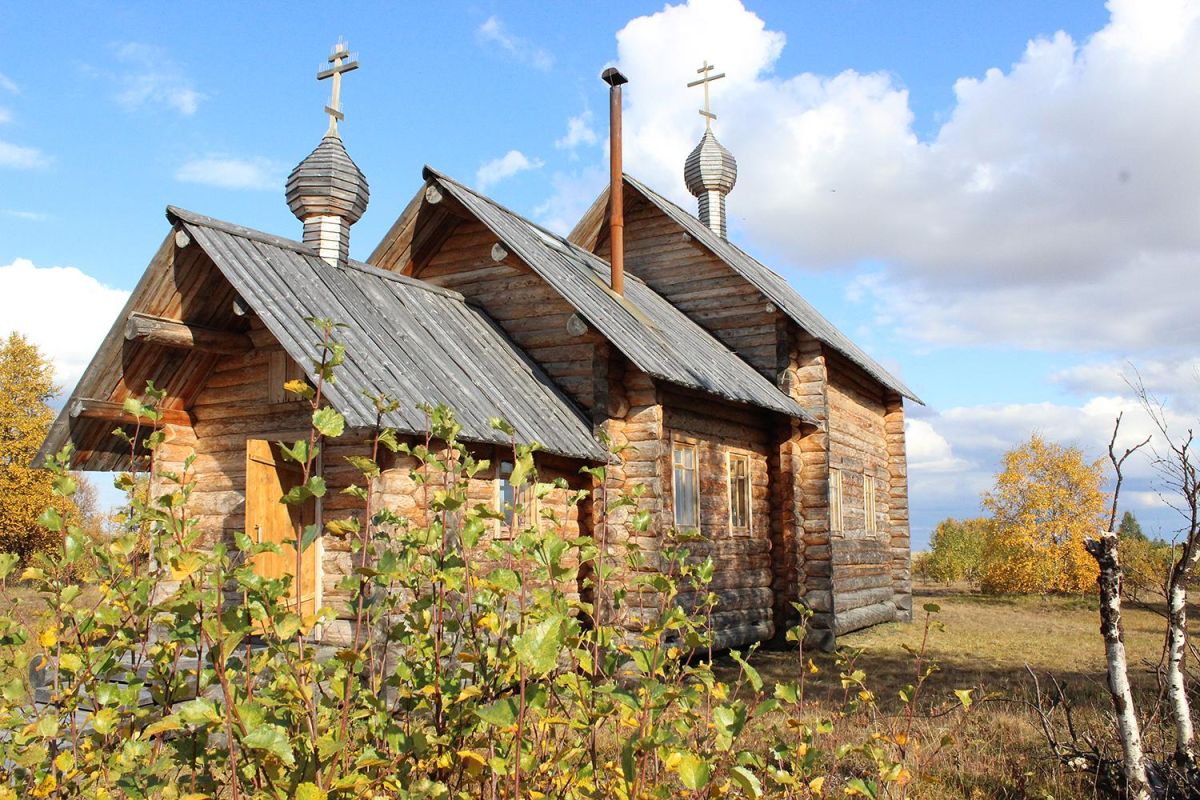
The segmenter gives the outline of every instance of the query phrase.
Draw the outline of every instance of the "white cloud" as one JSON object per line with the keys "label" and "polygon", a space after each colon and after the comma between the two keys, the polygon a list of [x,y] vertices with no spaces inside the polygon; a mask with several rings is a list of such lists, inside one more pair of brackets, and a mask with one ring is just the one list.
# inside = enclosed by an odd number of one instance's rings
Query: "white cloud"
{"label": "white cloud", "polygon": [[39,268],[28,259],[19,259],[0,268],[0,337],[16,331],[32,340],[55,365],[56,380],[65,392],[72,387],[94,354],[99,341],[106,335],[129,295],[127,291],[108,287],[76,268],[53,267]]}
{"label": "white cloud", "polygon": [[11,121],[12,117],[11,110],[5,107],[0,106],[0,124],[5,124]]}
{"label": "white cloud", "polygon": [[0,140],[0,168],[31,169],[48,166],[52,160],[38,148],[17,145]]}
{"label": "white cloud", "polygon": [[1200,356],[1173,360],[1133,360],[1085,363],[1064,369],[1051,376],[1052,381],[1077,394],[1100,393],[1128,393],[1131,383],[1140,383],[1152,396],[1169,400],[1177,409],[1188,411],[1200,411]]}
{"label": "white cloud", "polygon": [[179,167],[175,174],[177,180],[225,189],[281,191],[285,183],[286,167],[277,162],[262,158],[245,159],[221,156],[209,156],[190,160]]}
{"label": "white cloud", "polygon": [[510,150],[504,156],[487,162],[478,169],[476,175],[476,183],[479,190],[484,191],[489,187],[521,172],[540,168],[544,165],[540,159],[531,159],[518,150]]}
{"label": "white cloud", "polygon": [[12,94],[20,94],[20,88],[11,78],[0,72],[0,89]]}
{"label": "white cloud", "polygon": [[128,110],[134,110],[147,106],[158,106],[167,108],[186,116],[194,115],[205,96],[195,89],[191,80],[184,75],[180,67],[170,59],[164,48],[152,45],[131,42],[114,46],[114,57],[128,69],[113,76],[118,86],[116,101]]}
{"label": "white cloud", "polygon": [[554,142],[557,149],[574,150],[582,145],[592,145],[597,143],[598,136],[591,126],[592,114],[591,110],[585,110],[578,115],[568,118],[566,135]]}
{"label": "white cloud", "polygon": [[476,32],[478,39],[482,42],[498,46],[519,62],[530,65],[539,70],[548,71],[553,67],[554,58],[548,51],[512,34],[502,20],[497,15],[492,15],[480,25]]}
{"label": "white cloud", "polygon": [[22,210],[4,209],[0,209],[0,216],[4,216],[29,222],[39,222],[47,220],[49,217],[46,213]]}
{"label": "white cloud", "polygon": [[1111,0],[1107,27],[1081,43],[1062,33],[1029,41],[1012,66],[955,82],[955,104],[931,138],[917,136],[907,89],[890,73],[780,74],[777,69],[786,38],[736,0],[693,0],[631,21],[617,34],[618,62],[628,76],[625,152],[628,169],[692,208],[680,178],[680,165],[702,132],[699,90],[683,88],[706,57],[728,76],[713,86],[715,132],[739,159],[739,183],[728,201],[732,227],[750,239],[753,250],[787,253],[800,268],[840,268],[869,259],[885,264],[873,302],[881,321],[929,343],[950,344],[1000,343],[1040,349],[1125,350],[1200,339],[1196,266],[1200,261],[1200,149],[1200,3]]}

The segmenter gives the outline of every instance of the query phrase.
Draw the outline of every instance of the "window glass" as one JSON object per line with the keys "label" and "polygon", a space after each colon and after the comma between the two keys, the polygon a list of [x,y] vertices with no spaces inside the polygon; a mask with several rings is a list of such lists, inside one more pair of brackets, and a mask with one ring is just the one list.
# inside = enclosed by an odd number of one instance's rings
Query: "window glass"
{"label": "window glass", "polygon": [[751,502],[751,491],[749,469],[749,457],[744,454],[730,454],[729,459],[730,519],[731,527],[738,529],[746,529],[750,528]]}
{"label": "window glass", "polygon": [[677,528],[699,528],[699,507],[696,448],[690,444],[674,443],[673,451],[674,520]]}

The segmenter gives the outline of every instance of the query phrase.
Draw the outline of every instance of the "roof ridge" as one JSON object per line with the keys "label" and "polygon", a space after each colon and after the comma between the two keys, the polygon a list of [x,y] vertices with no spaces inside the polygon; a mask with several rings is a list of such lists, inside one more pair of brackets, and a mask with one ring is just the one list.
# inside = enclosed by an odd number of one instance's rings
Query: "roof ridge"
{"label": "roof ridge", "polygon": [[[797,290],[787,279],[729,240],[716,234],[683,208],[628,173],[623,173],[623,177],[652,203],[657,204],[668,216],[677,215],[676,221],[695,239],[754,285],[798,325],[810,334],[846,357],[882,385],[920,404],[925,404],[910,388],[846,335]],[[751,265],[767,274],[758,280],[774,278],[780,285],[769,290],[746,273],[747,266],[738,266],[727,254],[743,258]],[[787,304],[789,297],[773,296],[782,290],[790,292],[806,313],[811,313],[816,319],[805,322],[796,317],[803,315],[790,309]],[[826,327],[827,333],[812,328]],[[775,281],[765,280],[768,286]]]}
{"label": "roof ridge", "polygon": [[[222,231],[231,235],[290,250],[316,258],[320,258],[314,249],[300,242],[203,215],[168,204],[166,212],[168,220],[174,224],[178,221]],[[418,279],[381,269],[357,260],[348,260],[346,264],[335,267],[339,269],[353,269],[375,276],[418,288],[461,301],[465,299],[462,294]]]}
{"label": "roof ridge", "polygon": [[166,208],[167,219],[173,224],[179,221],[223,231],[233,235],[316,256],[316,251],[301,242],[221,220],[168,204]]}
{"label": "roof ridge", "polygon": [[[611,267],[610,263],[591,251],[572,242],[566,237],[555,233],[466,184],[427,165],[423,169],[423,176],[428,180],[431,175],[434,179],[447,181],[452,184],[512,216],[565,247],[571,254],[591,262],[587,265],[598,273],[605,274]],[[626,272],[626,278],[645,284],[641,278]]]}

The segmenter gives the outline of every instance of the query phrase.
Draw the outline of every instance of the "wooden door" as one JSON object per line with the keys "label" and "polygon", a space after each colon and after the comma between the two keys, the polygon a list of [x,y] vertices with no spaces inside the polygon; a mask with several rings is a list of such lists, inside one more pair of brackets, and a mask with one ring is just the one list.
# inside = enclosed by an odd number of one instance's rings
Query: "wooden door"
{"label": "wooden door", "polygon": [[[247,440],[245,524],[245,532],[254,542],[274,542],[280,545],[280,554],[266,552],[253,557],[252,563],[256,572],[266,578],[279,578],[285,575],[297,575],[296,548],[305,527],[315,523],[315,503],[313,499],[300,506],[285,505],[279,501],[292,487],[302,483],[302,472],[298,464],[283,460],[274,445],[264,440]],[[294,610],[297,593],[300,598],[300,612],[303,617],[316,611],[317,545],[314,541],[302,555],[299,576],[293,579],[288,603]]]}

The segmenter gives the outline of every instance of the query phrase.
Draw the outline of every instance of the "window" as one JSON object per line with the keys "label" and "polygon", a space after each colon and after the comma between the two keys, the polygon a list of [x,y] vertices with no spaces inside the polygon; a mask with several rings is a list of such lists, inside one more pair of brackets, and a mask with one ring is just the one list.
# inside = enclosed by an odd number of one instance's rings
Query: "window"
{"label": "window", "polygon": [[866,531],[870,533],[877,532],[876,501],[876,480],[868,476],[864,476],[864,505],[865,525]]}
{"label": "window", "polygon": [[751,503],[750,460],[748,455],[742,454],[730,453],[728,457],[728,467],[730,522],[731,528],[747,530],[751,527]]}
{"label": "window", "polygon": [[513,471],[513,463],[509,461],[500,461],[497,476],[498,503],[504,515],[503,524],[506,531],[523,528],[532,524],[536,517],[536,499],[532,484],[528,482],[519,487],[514,486],[509,479]]}
{"label": "window", "polygon": [[699,528],[699,489],[697,471],[697,454],[695,445],[676,442],[672,446],[673,460],[674,520],[677,528]]}
{"label": "window", "polygon": [[829,476],[829,498],[830,530],[839,532],[843,530],[842,507],[842,479],[841,470],[831,469]]}

